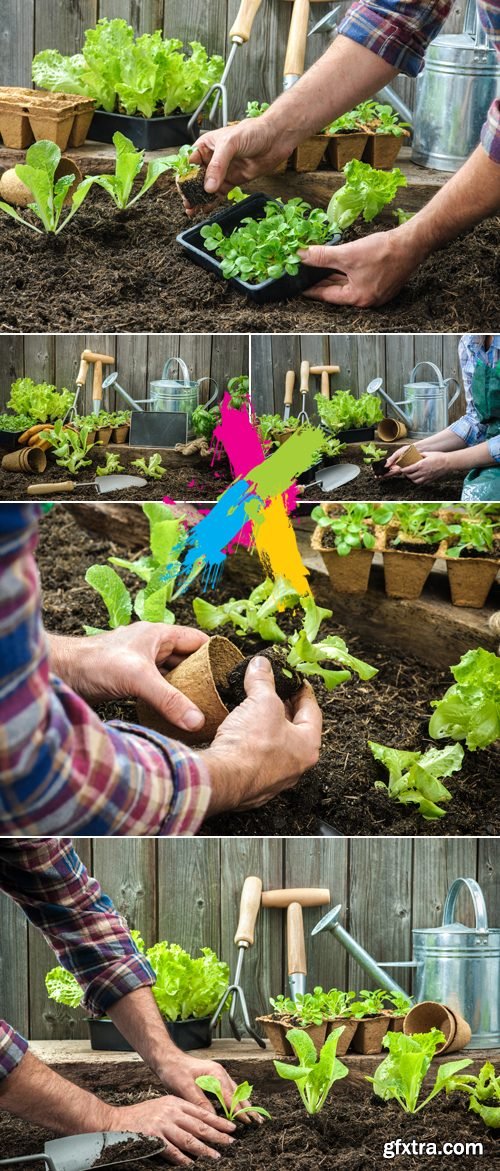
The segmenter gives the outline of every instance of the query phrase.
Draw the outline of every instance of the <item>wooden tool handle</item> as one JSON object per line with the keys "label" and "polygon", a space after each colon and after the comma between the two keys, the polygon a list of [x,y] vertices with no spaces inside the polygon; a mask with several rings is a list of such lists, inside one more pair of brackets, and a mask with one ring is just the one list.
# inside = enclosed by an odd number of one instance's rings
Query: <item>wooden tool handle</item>
{"label": "wooden tool handle", "polygon": [[256,15],[260,7],[262,0],[241,0],[240,8],[234,23],[230,30],[229,35],[230,40],[240,41],[244,43],[248,42]]}
{"label": "wooden tool handle", "polygon": [[321,371],[321,396],[327,400],[331,399],[330,398],[330,376],[328,371]]}
{"label": "wooden tool handle", "polygon": [[262,906],[269,908],[283,908],[288,906],[292,902],[297,902],[304,906],[318,906],[327,905],[330,901],[330,891],[325,888],[290,888],[286,889],[271,890],[262,892]]}
{"label": "wooden tool handle", "polygon": [[284,69],[284,76],[295,75],[301,76],[304,71],[307,37],[307,33],[310,10],[309,0],[295,0],[292,12]]}
{"label": "wooden tool handle", "polygon": [[76,384],[84,387],[86,380],[88,371],[88,367],[89,363],[82,355],[78,372],[76,379]]}
{"label": "wooden tool handle", "polygon": [[291,370],[286,372],[285,385],[285,389],[284,406],[291,406],[293,401],[293,395],[295,384],[295,371]]}
{"label": "wooden tool handle", "polygon": [[310,365],[308,361],[305,360],[301,362],[300,373],[300,394],[307,393],[309,389],[309,383]]}
{"label": "wooden tool handle", "polygon": [[314,375],[318,375],[326,372],[331,375],[340,373],[340,367],[335,365],[310,365],[310,373]]}
{"label": "wooden tool handle", "polygon": [[97,360],[94,365],[93,382],[93,390],[92,394],[93,400],[102,401],[102,391],[103,369],[101,360]]}
{"label": "wooden tool handle", "polygon": [[93,352],[89,350],[84,350],[81,355],[81,359],[91,363],[99,361],[104,364],[109,364],[113,365],[115,362],[114,356],[103,354]]}
{"label": "wooden tool handle", "polygon": [[63,481],[65,482],[48,483],[28,485],[27,489],[27,493],[31,495],[50,495],[59,493],[70,492],[74,491],[75,481]]}
{"label": "wooden tool handle", "polygon": [[288,974],[299,973],[306,975],[307,971],[302,907],[299,902],[294,902],[289,905],[287,913],[287,944]]}
{"label": "wooden tool handle", "polygon": [[262,881],[259,877],[250,876],[245,879],[241,893],[239,920],[234,940],[236,946],[245,943],[252,946],[254,940],[254,929],[261,903]]}

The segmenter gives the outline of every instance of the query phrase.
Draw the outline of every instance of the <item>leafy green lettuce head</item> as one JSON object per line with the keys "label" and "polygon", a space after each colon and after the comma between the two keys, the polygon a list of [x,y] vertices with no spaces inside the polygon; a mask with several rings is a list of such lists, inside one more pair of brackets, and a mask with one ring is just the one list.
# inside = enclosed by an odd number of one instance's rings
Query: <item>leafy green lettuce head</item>
{"label": "leafy green lettuce head", "polygon": [[433,702],[434,711],[429,724],[429,734],[436,739],[448,738],[454,740],[464,740],[470,750],[484,749],[500,738],[500,657],[480,647],[464,654],[459,663],[450,669],[457,683],[450,687],[441,700]]}
{"label": "leafy green lettuce head", "polygon": [[340,231],[344,231],[353,224],[361,214],[365,222],[371,222],[384,207],[394,199],[399,188],[407,185],[407,180],[398,167],[389,172],[374,169],[370,165],[355,159],[347,163],[343,170],[346,180],[345,185],[334,194],[327,208],[327,216],[333,228]]}

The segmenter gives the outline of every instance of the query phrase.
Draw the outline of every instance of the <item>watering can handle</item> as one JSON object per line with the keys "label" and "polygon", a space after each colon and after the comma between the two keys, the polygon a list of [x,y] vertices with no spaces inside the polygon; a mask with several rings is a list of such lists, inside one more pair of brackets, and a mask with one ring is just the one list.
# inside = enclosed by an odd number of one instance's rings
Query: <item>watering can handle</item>
{"label": "watering can handle", "polygon": [[453,376],[445,380],[446,386],[450,383],[454,383],[457,388],[452,398],[448,402],[448,409],[453,405],[459,396],[461,392],[461,388],[460,384],[456,378]]}
{"label": "watering can handle", "polygon": [[204,405],[206,410],[213,404],[218,402],[219,396],[219,388],[218,384],[214,378],[207,376],[203,376],[198,382],[198,386],[200,386],[202,382],[206,381],[209,383],[213,382],[215,386],[215,390],[212,394],[208,400]]}
{"label": "watering can handle", "polygon": [[171,357],[165,364],[163,370],[162,379],[167,379],[169,376],[169,372],[171,364],[176,363],[178,366],[183,378],[185,385],[189,385],[190,381],[189,370],[184,360],[179,357]]}
{"label": "watering can handle", "polygon": [[488,928],[487,912],[482,889],[475,879],[459,877],[453,881],[449,889],[444,906],[442,924],[444,926],[449,926],[456,922],[455,917],[456,903],[462,888],[465,887],[469,892],[473,902],[475,914],[475,929],[487,934]]}
{"label": "watering can handle", "polygon": [[422,360],[416,364],[411,373],[409,379],[410,383],[412,383],[414,379],[416,372],[420,366],[425,365],[429,366],[433,369],[437,376],[438,384],[442,386],[444,383],[443,377],[441,372],[435,363],[429,360]]}

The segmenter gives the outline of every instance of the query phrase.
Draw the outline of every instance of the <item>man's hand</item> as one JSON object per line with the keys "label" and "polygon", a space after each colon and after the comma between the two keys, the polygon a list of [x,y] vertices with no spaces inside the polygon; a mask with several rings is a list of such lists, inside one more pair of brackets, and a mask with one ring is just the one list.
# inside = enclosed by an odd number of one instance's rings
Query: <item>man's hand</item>
{"label": "man's hand", "polygon": [[168,1096],[142,1102],[132,1106],[113,1109],[110,1129],[117,1131],[128,1131],[157,1136],[166,1143],[164,1157],[171,1163],[182,1166],[189,1165],[198,1157],[217,1159],[221,1156],[210,1144],[226,1146],[234,1141],[232,1134],[236,1128],[232,1122],[218,1116],[206,1108],[201,1108],[174,1096]]}
{"label": "man's hand", "polygon": [[[219,1080],[226,1105],[229,1109],[236,1084],[221,1064],[215,1061],[198,1059],[188,1054],[179,1055],[177,1060],[169,1063],[163,1078],[164,1085],[175,1094],[196,1106],[215,1111],[213,1104],[196,1084],[196,1078],[203,1076],[212,1076]],[[248,1116],[239,1114],[239,1121],[255,1121],[261,1124],[262,1118],[258,1115],[252,1114]],[[238,1108],[242,1109],[251,1103],[246,1101],[240,1103]]]}
{"label": "man's hand", "polygon": [[89,702],[94,702],[131,696],[140,698],[152,705],[171,723],[181,728],[191,731],[203,727],[204,716],[196,706],[163,678],[158,668],[161,664],[172,668],[199,648],[209,638],[206,634],[189,627],[171,626],[161,623],[140,622],[87,638],[71,638],[49,634],[50,669]]}
{"label": "man's hand", "polygon": [[217,733],[212,745],[203,755],[212,777],[212,799],[207,815],[231,809],[246,810],[261,806],[283,790],[293,787],[303,773],[318,761],[321,742],[322,716],[311,687],[306,684],[288,706],[288,710],[276,694],[271,666],[266,658],[258,656],[251,661],[245,675],[246,700],[225,719]]}
{"label": "man's hand", "polygon": [[403,231],[403,227],[384,232],[376,233],[355,242],[333,246],[315,246],[299,251],[302,262],[316,267],[331,268],[336,270],[302,295],[335,305],[353,305],[358,307],[381,306],[394,297],[426,256],[423,246],[418,252],[409,247],[408,239]]}
{"label": "man's hand", "polygon": [[191,157],[191,162],[206,166],[205,187],[207,192],[226,194],[235,185],[244,183],[262,174],[268,174],[291,153],[297,142],[296,136],[291,132],[279,135],[263,114],[260,118],[246,119],[234,126],[207,132],[198,139]]}

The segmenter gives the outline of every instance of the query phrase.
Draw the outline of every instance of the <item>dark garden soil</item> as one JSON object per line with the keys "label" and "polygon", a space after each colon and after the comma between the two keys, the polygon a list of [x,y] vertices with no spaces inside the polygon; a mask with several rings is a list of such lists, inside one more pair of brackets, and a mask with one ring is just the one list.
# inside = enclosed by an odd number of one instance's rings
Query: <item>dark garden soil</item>
{"label": "dark garden soil", "polygon": [[[167,497],[173,500],[215,500],[231,482],[231,474],[227,457],[218,458],[212,466],[210,459],[194,465],[187,456],[182,466],[170,464],[166,455],[162,461],[168,472],[159,480],[149,479],[145,485],[112,492],[108,497],[110,501],[125,500],[129,501],[161,500]],[[98,489],[89,482],[96,479],[96,467],[105,465],[105,452],[97,448],[90,453],[92,465],[82,469],[73,477],[66,468],[60,468],[54,461],[48,461],[44,475],[6,471],[0,467],[0,500],[29,500],[26,489],[30,485],[75,480],[79,487],[73,491],[75,500],[95,501],[98,497]],[[125,474],[142,475],[131,463],[140,453],[131,449],[119,456]],[[63,498],[70,499],[73,494],[65,493]],[[40,495],[41,500],[48,498]]]}
{"label": "dark garden soil", "polygon": [[405,476],[377,477],[369,466],[363,465],[362,458],[345,454],[341,462],[357,463],[361,470],[358,477],[330,493],[322,491],[317,484],[310,485],[303,489],[302,499],[313,500],[329,499],[375,501],[388,499],[395,500],[426,500],[457,501],[461,499],[464,477],[460,475],[451,475],[424,485],[415,485]]}
{"label": "dark garden soil", "polygon": [[[482,1144],[482,1153],[458,1154],[453,1158],[453,1167],[472,1168],[480,1165],[490,1171],[498,1161],[500,1132],[488,1129],[478,1116],[468,1111],[464,1095],[438,1096],[424,1111],[414,1116],[406,1115],[395,1102],[383,1103],[372,1095],[369,1086],[351,1076],[337,1083],[322,1112],[314,1118],[306,1114],[294,1086],[278,1079],[270,1061],[227,1063],[228,1072],[238,1082],[248,1077],[254,1088],[253,1101],[267,1108],[272,1117],[261,1125],[239,1125],[235,1142],[228,1148],[221,1147],[221,1165],[235,1166],[241,1171],[330,1171],[334,1167],[344,1171],[378,1171],[386,1162],[384,1155],[385,1144],[399,1140],[417,1146],[399,1155],[394,1165],[412,1171],[425,1165],[426,1171],[442,1171],[444,1159],[441,1151],[444,1144]],[[141,1065],[76,1065],[59,1069],[63,1075],[116,1106],[125,1106],[159,1096],[162,1091],[158,1080]],[[50,1131],[0,1113],[3,1158],[39,1153],[46,1141],[56,1136]],[[117,1171],[159,1171],[167,1165],[160,1156],[132,1163],[117,1164]],[[213,1167],[213,1159],[196,1160],[196,1168]],[[18,1171],[32,1171],[33,1164],[21,1164]],[[418,1154],[418,1144],[423,1144],[422,1153]]]}
{"label": "dark garden soil", "polygon": [[[377,667],[379,673],[368,683],[354,678],[330,693],[319,683],[314,686],[324,719],[322,750],[319,763],[303,777],[296,788],[278,797],[258,811],[221,815],[206,822],[202,832],[222,836],[315,835],[319,818],[346,835],[494,835],[500,832],[498,785],[500,754],[494,747],[479,753],[466,753],[461,772],[448,780],[454,797],[443,820],[425,822],[415,811],[391,801],[373,786],[379,774],[367,744],[368,739],[403,749],[425,750],[432,745],[427,733],[431,700],[441,697],[452,681],[449,671],[430,669],[424,663],[404,655],[403,648],[395,648],[393,654],[365,643],[353,630],[347,630],[331,620],[324,625],[325,632],[343,636],[353,654]],[[44,592],[44,621],[49,632],[81,635],[83,623],[105,628],[104,609],[98,596],[84,581],[85,570],[94,562],[103,563],[110,554],[125,556],[124,550],[103,539],[93,539],[77,527],[69,509],[58,506],[42,519],[38,558]],[[229,583],[224,576],[218,588],[203,595],[215,603],[248,594],[248,582]],[[134,702],[129,700],[100,705],[100,716],[136,721]],[[198,591],[192,589],[175,604],[178,624],[193,625],[192,599]],[[237,639],[241,650],[248,654],[260,649],[256,643]],[[138,587],[132,576],[124,578],[129,586]]]}
{"label": "dark garden soil", "polygon": [[[391,304],[379,309],[331,308],[302,297],[286,302],[256,306],[218,277],[192,264],[174,238],[188,223],[172,178],[166,175],[131,211],[118,213],[105,193],[95,188],[72,223],[56,239],[39,236],[4,216],[0,219],[0,330],[11,332],[163,332],[357,332],[482,331],[496,324],[500,280],[499,219],[490,219],[427,260]],[[380,220],[380,228],[394,226],[390,212]],[[352,231],[353,237],[374,230],[370,224]]]}

